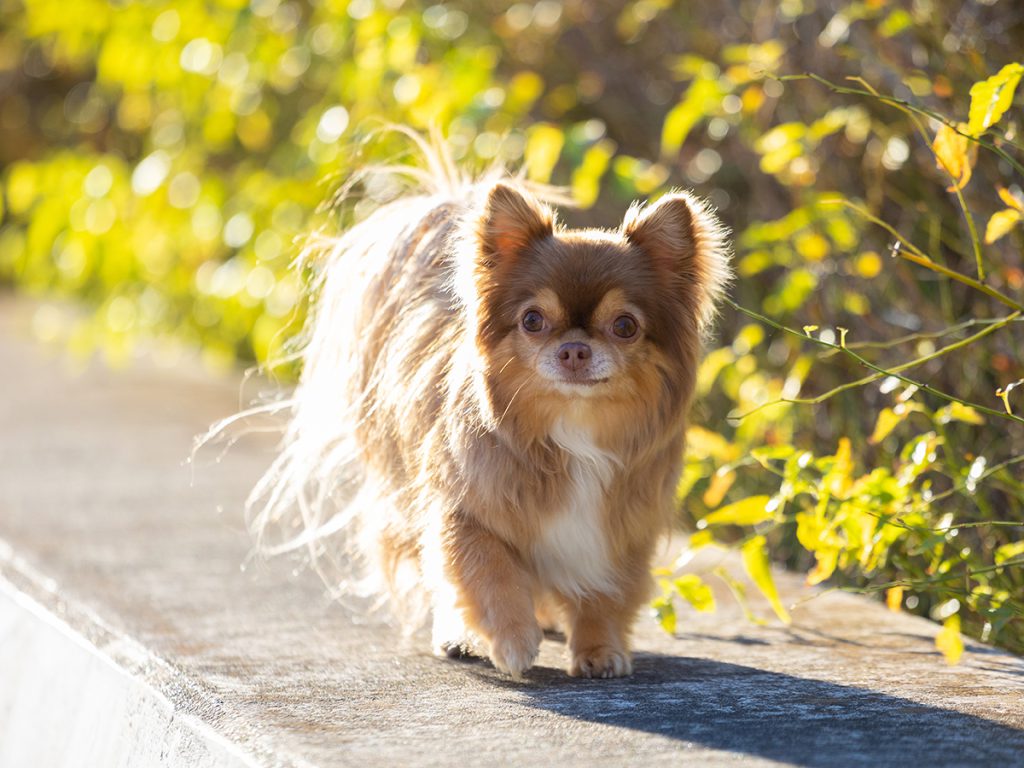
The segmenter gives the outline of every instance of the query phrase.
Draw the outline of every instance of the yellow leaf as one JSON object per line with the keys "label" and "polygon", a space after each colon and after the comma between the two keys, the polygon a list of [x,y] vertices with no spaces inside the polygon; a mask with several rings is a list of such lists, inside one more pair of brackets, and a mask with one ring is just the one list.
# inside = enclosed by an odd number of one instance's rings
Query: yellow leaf
{"label": "yellow leaf", "polygon": [[710,508],[717,507],[721,502],[727,492],[737,477],[734,472],[729,472],[723,473],[719,471],[714,474],[708,487],[703,496],[703,501],[706,506]]}
{"label": "yellow leaf", "polygon": [[849,490],[853,468],[851,446],[849,438],[843,437],[838,442],[837,450],[832,467],[823,479],[823,484],[830,494],[839,498],[844,498]]}
{"label": "yellow leaf", "polygon": [[676,489],[676,500],[681,503],[689,494],[695,484],[704,477],[704,472],[699,463],[688,463],[685,466]]}
{"label": "yellow leaf", "polygon": [[587,149],[579,166],[573,173],[571,186],[573,198],[581,209],[591,208],[598,198],[600,188],[600,181],[607,169],[611,158],[614,154],[616,147],[615,143],[608,139],[604,139]]}
{"label": "yellow leaf", "polygon": [[992,244],[1012,230],[1018,224],[1022,217],[1021,211],[1008,208],[997,212],[992,215],[987,224],[984,239],[985,244]]}
{"label": "yellow leaf", "polygon": [[975,409],[969,406],[959,403],[954,402],[940,410],[936,415],[940,423],[947,423],[951,421],[959,421],[977,425],[981,425],[985,423],[984,417]]}
{"label": "yellow leaf", "polygon": [[528,176],[531,181],[542,182],[548,182],[559,158],[564,142],[564,135],[561,129],[551,124],[539,123],[529,130],[525,150],[525,161]]}
{"label": "yellow leaf", "polygon": [[702,530],[694,533],[690,535],[688,544],[690,550],[695,550],[714,544],[714,538],[712,532],[708,530]]}
{"label": "yellow leaf", "polygon": [[958,663],[964,651],[964,646],[960,632],[961,624],[959,614],[954,614],[945,620],[942,628],[937,635],[935,641],[936,646],[942,653],[947,663],[953,665]]}
{"label": "yellow leaf", "polygon": [[655,617],[662,628],[669,634],[674,634],[676,630],[676,615],[675,608],[670,599],[663,597],[658,597],[653,601],[651,605],[655,613]]}
{"label": "yellow leaf", "polygon": [[676,156],[692,128],[714,111],[728,92],[720,86],[717,78],[698,77],[689,87],[683,100],[668,113],[662,128],[661,147],[661,158],[670,159]]}
{"label": "yellow leaf", "polygon": [[837,566],[839,551],[834,548],[828,548],[826,549],[820,549],[815,553],[816,563],[815,567],[809,572],[806,578],[806,583],[811,586],[817,585],[830,577],[834,572]]}
{"label": "yellow leaf", "polygon": [[871,444],[877,444],[890,434],[895,427],[903,420],[904,416],[898,415],[892,409],[886,408],[879,413],[874,430],[868,441]]}
{"label": "yellow leaf", "polygon": [[903,586],[897,586],[886,589],[886,604],[890,611],[896,612],[900,612],[902,605],[904,590]]}
{"label": "yellow leaf", "polygon": [[913,18],[906,10],[899,8],[893,9],[878,27],[879,32],[886,37],[892,37],[913,26]]}
{"label": "yellow leaf", "polygon": [[747,621],[760,626],[767,624],[767,622],[754,615],[750,608],[746,595],[746,589],[743,583],[732,577],[724,567],[721,566],[714,568],[713,573],[721,579],[727,586],[743,612]]}
{"label": "yellow leaf", "polygon": [[774,518],[774,506],[771,510],[767,508],[772,499],[766,495],[760,495],[747,498],[724,507],[711,513],[701,520],[701,526],[729,524],[738,525],[754,525]]}
{"label": "yellow leaf", "polygon": [[1011,105],[1015,90],[1024,72],[1024,67],[1019,63],[1012,63],[1005,66],[995,75],[974,84],[970,90],[971,102],[969,110],[968,132],[973,136],[979,136],[989,127],[997,123]]}
{"label": "yellow leaf", "polygon": [[[707,354],[698,368],[696,391],[700,394],[707,393],[721,372],[736,361],[735,355],[730,347],[722,347]],[[688,431],[688,443],[691,438]]]}
{"label": "yellow leaf", "polygon": [[727,462],[738,458],[739,449],[725,438],[719,434],[698,426],[690,426],[686,434],[687,456],[702,459],[712,458],[722,462]]}
{"label": "yellow leaf", "polygon": [[807,551],[815,552],[829,545],[829,539],[833,538],[830,533],[828,521],[822,516],[805,512],[798,512],[796,516],[797,527],[796,534],[799,542]]}
{"label": "yellow leaf", "polygon": [[1001,200],[1009,207],[1024,213],[1024,201],[1022,201],[1018,198],[1005,187],[1000,186],[996,189]]}
{"label": "yellow leaf", "polygon": [[679,595],[698,611],[703,612],[714,612],[716,608],[715,598],[711,589],[697,574],[686,574],[674,580],[673,584]]}
{"label": "yellow leaf", "polygon": [[1011,392],[1019,386],[1024,385],[1024,379],[1020,379],[1007,385],[1006,387],[997,389],[995,394],[1002,400],[1005,409],[1008,414],[1013,415],[1013,411],[1009,399]]}
{"label": "yellow leaf", "polygon": [[955,130],[951,126],[943,124],[937,132],[932,147],[936,157],[936,163],[939,170],[945,170],[955,182],[954,186],[950,190],[963,188],[970,181],[972,170],[971,159],[968,152],[968,138]]}
{"label": "yellow leaf", "polygon": [[869,251],[861,254],[857,259],[855,267],[858,274],[866,278],[872,278],[878,275],[882,270],[882,260],[878,253],[873,251]]}
{"label": "yellow leaf", "polygon": [[769,602],[779,619],[787,625],[791,622],[790,616],[780,600],[773,578],[767,552],[766,541],[763,536],[755,536],[742,546],[742,557],[745,570],[754,583]]}
{"label": "yellow leaf", "polygon": [[799,254],[810,261],[820,261],[826,257],[830,251],[830,244],[828,240],[820,234],[813,232],[803,232],[794,237],[794,247]]}
{"label": "yellow leaf", "polygon": [[1004,563],[1021,555],[1024,555],[1024,540],[1000,546],[995,552],[994,559],[997,565]]}

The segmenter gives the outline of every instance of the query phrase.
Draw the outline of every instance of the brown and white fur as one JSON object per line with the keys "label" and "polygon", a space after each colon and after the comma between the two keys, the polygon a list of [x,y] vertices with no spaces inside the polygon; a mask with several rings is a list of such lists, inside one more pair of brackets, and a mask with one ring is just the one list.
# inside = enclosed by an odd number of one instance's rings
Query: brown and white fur
{"label": "brown and white fur", "polygon": [[572,676],[613,677],[630,674],[629,630],[649,595],[649,568],[657,540],[670,527],[701,340],[729,274],[723,230],[707,206],[687,193],[673,191],[649,206],[633,205],[618,230],[566,230],[547,206],[513,179],[470,182],[442,162],[426,180],[437,183],[431,192],[403,196],[380,208],[337,240],[319,268],[322,282],[311,315],[302,379],[292,399],[280,405],[291,417],[282,453],[252,497],[260,531],[276,521],[292,529],[291,541],[322,551],[334,533],[357,545],[367,575],[408,615],[420,595],[433,615],[433,647],[438,654],[485,653],[497,668],[517,678],[535,662],[544,629],[556,621],[566,630]]}

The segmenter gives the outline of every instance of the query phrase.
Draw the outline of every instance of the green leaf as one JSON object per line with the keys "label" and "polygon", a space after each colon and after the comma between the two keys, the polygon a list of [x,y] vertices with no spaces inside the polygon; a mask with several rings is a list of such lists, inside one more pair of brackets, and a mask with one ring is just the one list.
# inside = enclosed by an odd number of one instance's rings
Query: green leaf
{"label": "green leaf", "polygon": [[701,520],[704,526],[729,524],[738,525],[753,525],[770,520],[774,518],[774,506],[771,510],[767,509],[772,497],[765,495],[750,497],[726,506],[711,513]]}
{"label": "green leaf", "polygon": [[744,568],[754,583],[769,602],[779,619],[787,625],[791,622],[790,616],[780,600],[771,571],[767,550],[766,541],[763,536],[757,536],[752,538],[743,545],[741,550]]}
{"label": "green leaf", "polygon": [[1024,72],[1024,67],[1019,63],[1012,63],[1005,66],[995,75],[973,85],[970,91],[971,101],[969,112],[968,133],[975,137],[979,136],[988,128],[997,123],[1011,105],[1015,90]]}
{"label": "green leaf", "polygon": [[697,574],[687,574],[674,579],[673,584],[678,594],[697,610],[701,612],[713,612],[716,608],[715,598],[711,589]]}

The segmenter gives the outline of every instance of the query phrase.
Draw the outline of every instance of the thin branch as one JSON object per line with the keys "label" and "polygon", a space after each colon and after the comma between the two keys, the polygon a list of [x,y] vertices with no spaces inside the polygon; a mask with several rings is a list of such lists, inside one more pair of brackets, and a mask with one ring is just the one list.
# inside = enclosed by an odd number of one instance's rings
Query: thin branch
{"label": "thin branch", "polygon": [[[864,90],[839,85],[813,73],[800,75],[781,76],[779,80],[802,80],[809,79],[823,85],[836,93],[869,97],[894,106],[900,106],[949,126],[952,130],[996,154],[1011,165],[1024,176],[1024,166],[999,146],[980,137],[975,136],[960,129],[957,122],[951,120],[940,113],[934,111],[895,97],[883,95]],[[1001,135],[1000,140],[1018,150],[1024,151],[1024,147]]]}
{"label": "thin branch", "polygon": [[[948,353],[962,348],[1019,319],[1022,314],[1018,311],[990,325],[978,333],[942,348],[932,353],[888,369],[890,376],[931,361]],[[857,380],[840,385],[822,394],[812,398],[800,398],[780,399],[762,404],[756,410],[775,404],[783,402],[810,405],[819,404],[840,393],[884,378],[885,374],[879,373],[874,373]],[[838,349],[850,349],[852,345],[845,345]]]}
{"label": "thin branch", "polygon": [[[985,325],[1004,322],[1007,318],[976,318],[967,320],[939,331],[913,333],[887,341],[870,341],[848,342],[846,347],[850,349],[889,349],[906,343],[925,340],[938,339],[978,325]],[[836,352],[827,352],[822,355],[827,357],[836,354]],[[1024,322],[1024,317],[1019,317],[1012,322]]]}
{"label": "thin branch", "polygon": [[[1024,462],[1024,455],[1014,457],[993,466],[989,468],[975,479],[976,484],[980,482],[1008,467]],[[946,491],[935,495],[927,501],[931,504],[949,497],[958,492],[966,490],[967,480],[963,480],[960,484]],[[985,523],[971,523],[950,527],[976,527]],[[1010,525],[1024,525],[1024,521],[1014,523],[1013,521],[1004,524]]]}
{"label": "thin branch", "polygon": [[[926,128],[916,113],[908,107],[900,104],[891,104],[895,108],[904,113],[914,126],[923,142],[933,156],[939,166],[949,177],[951,184],[948,190],[954,192],[958,202],[959,207],[967,225],[976,265],[979,280],[984,280],[985,275],[982,258],[981,245],[974,219],[966,203],[962,190],[963,185],[940,154],[935,150]],[[876,98],[882,97],[865,79],[851,76],[850,80],[862,84],[869,93]]]}
{"label": "thin branch", "polygon": [[1024,566],[1024,558],[1009,560],[1001,564],[972,569],[968,568],[966,572],[954,571],[921,580],[901,579],[862,587],[844,586],[834,586],[823,589],[794,603],[791,607],[795,608],[808,602],[831,592],[839,591],[860,594],[871,594],[881,592],[894,587],[901,587],[919,592],[921,587],[946,581],[985,574],[1008,567]]}
{"label": "thin branch", "polygon": [[[983,413],[1011,421],[1024,424],[1024,418],[965,400],[941,391],[923,382],[912,379],[892,370],[885,369],[869,361],[860,355],[844,346],[813,337],[795,329],[790,328],[754,311],[741,306],[729,298],[724,298],[725,302],[734,309],[778,330],[830,350],[836,350],[848,356],[863,366],[883,376],[892,376],[909,385],[915,386],[921,391],[932,395],[948,402],[952,402],[971,407]],[[731,420],[740,421],[764,407],[775,404],[786,403],[804,404],[798,399],[789,399],[783,398],[758,407],[746,413],[734,416],[730,415]],[[1024,313],[1024,306],[1019,309]]]}
{"label": "thin branch", "polygon": [[886,230],[903,246],[898,252],[899,257],[943,275],[981,292],[1014,309],[1024,311],[1024,305],[993,288],[937,262],[904,237],[894,228],[865,209],[845,199],[835,198],[820,201],[820,205],[842,205],[856,212],[869,221]]}

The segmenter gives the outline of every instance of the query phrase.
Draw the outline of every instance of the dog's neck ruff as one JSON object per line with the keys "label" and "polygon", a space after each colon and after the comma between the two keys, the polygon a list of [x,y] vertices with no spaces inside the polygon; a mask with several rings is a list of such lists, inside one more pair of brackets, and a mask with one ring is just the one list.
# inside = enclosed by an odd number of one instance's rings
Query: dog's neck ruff
{"label": "dog's neck ruff", "polygon": [[607,492],[620,463],[617,457],[597,445],[589,428],[563,416],[554,422],[550,435],[552,442],[567,454],[568,487],[563,506],[547,522],[533,551],[534,564],[542,587],[554,590],[567,597],[577,599],[593,593],[612,594],[617,591],[604,528]]}

